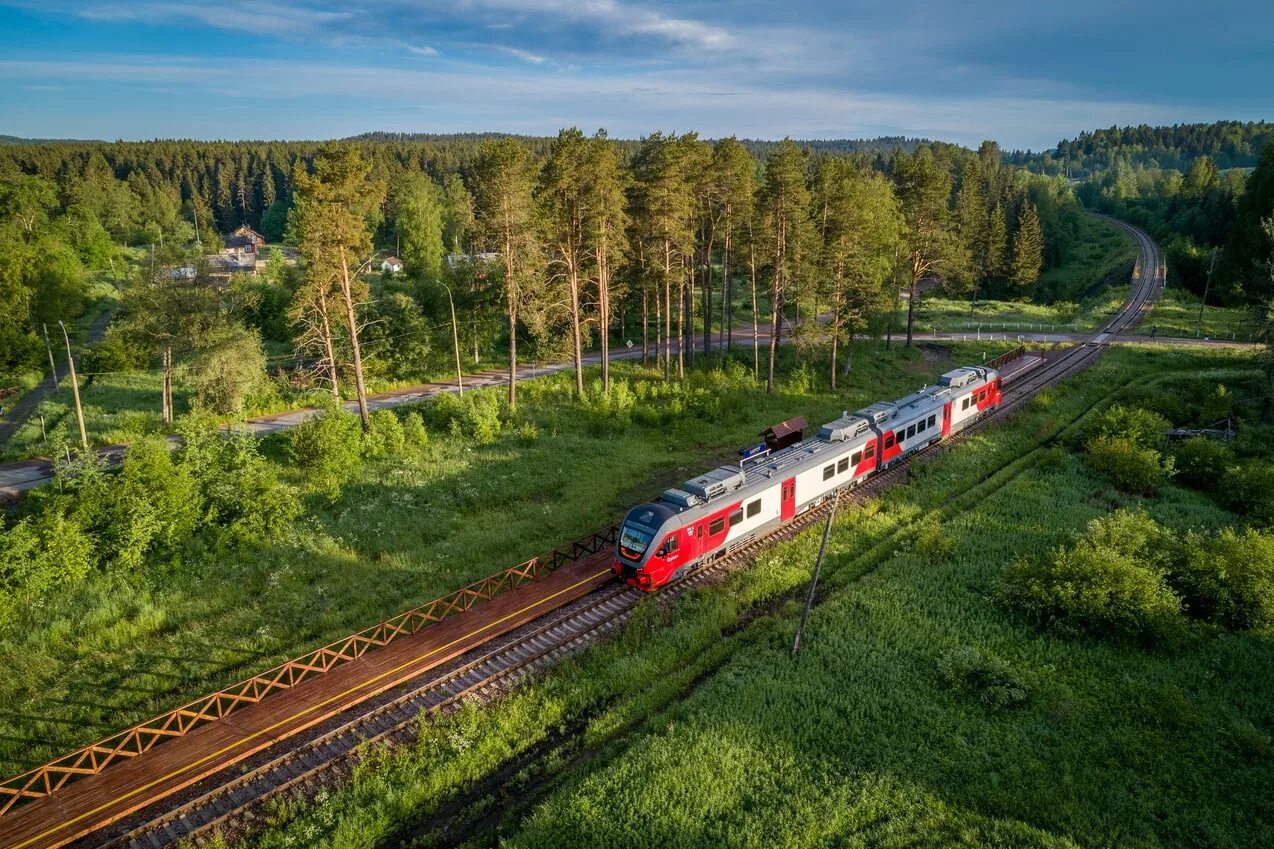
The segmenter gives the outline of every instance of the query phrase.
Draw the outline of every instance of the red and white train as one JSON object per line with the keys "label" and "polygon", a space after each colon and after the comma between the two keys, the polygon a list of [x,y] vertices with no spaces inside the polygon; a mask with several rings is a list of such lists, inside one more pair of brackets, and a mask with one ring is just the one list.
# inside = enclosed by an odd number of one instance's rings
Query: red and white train
{"label": "red and white train", "polygon": [[999,406],[1001,399],[1001,378],[995,370],[978,365],[948,371],[936,384],[893,402],[879,402],[825,424],[817,435],[774,450],[762,446],[746,451],[738,466],[722,466],[664,492],[657,500],[634,507],[626,516],[617,541],[613,570],[630,585],[649,591],[678,578],[706,560],[737,549],[819,503],[837,491],[847,489],[904,458],[963,429]]}

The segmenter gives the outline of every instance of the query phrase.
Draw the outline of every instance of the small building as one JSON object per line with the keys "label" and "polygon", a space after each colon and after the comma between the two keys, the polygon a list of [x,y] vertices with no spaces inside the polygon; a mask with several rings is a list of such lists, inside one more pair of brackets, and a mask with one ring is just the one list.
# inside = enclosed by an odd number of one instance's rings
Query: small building
{"label": "small building", "polygon": [[395,274],[400,273],[403,269],[403,265],[402,260],[395,256],[389,256],[383,260],[380,267],[382,272],[389,274]]}
{"label": "small building", "polygon": [[775,425],[761,432],[760,436],[764,438],[766,446],[772,453],[800,441],[803,437],[803,431],[808,425],[804,416],[798,416]]}
{"label": "small building", "polygon": [[254,253],[265,245],[266,240],[264,236],[246,225],[242,225],[233,232],[225,241],[226,247],[242,247],[251,246]]}

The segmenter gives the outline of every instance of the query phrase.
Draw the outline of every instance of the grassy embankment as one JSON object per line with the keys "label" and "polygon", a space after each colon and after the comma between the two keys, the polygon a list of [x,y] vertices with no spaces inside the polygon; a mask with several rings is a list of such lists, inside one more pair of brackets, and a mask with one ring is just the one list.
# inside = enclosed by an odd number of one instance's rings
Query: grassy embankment
{"label": "grassy embankment", "polygon": [[334,503],[314,492],[282,455],[283,436],[266,442],[288,480],[302,488],[305,513],[290,533],[251,555],[231,556],[203,550],[56,594],[0,628],[0,773],[9,774],[407,608],[613,522],[632,504],[754,442],[762,427],[801,413],[815,423],[874,400],[902,395],[977,353],[966,348],[860,352],[855,372],[842,392],[831,393],[797,364],[795,351],[783,351],[781,389],[772,397],[746,380],[699,375],[682,391],[627,363],[615,371],[639,390],[631,426],[617,427],[604,415],[582,413],[570,400],[570,374],[532,381],[519,393],[523,403],[491,445],[466,435],[434,431],[427,445],[354,467]]}
{"label": "grassy embankment", "polygon": [[[1013,420],[918,470],[915,479],[866,509],[845,511],[834,528],[823,588],[799,660],[787,656],[801,592],[818,542],[817,531],[777,548],[725,588],[696,593],[667,606],[652,598],[623,634],[494,707],[425,725],[421,743],[407,752],[370,757],[354,781],[308,806],[279,808],[273,827],[252,842],[261,847],[494,843],[498,833],[509,846],[680,846],[969,845],[1268,846],[1272,833],[1274,693],[1271,689],[1269,632],[1229,632],[1197,623],[1171,644],[1150,646],[1041,632],[992,601],[992,586],[1006,563],[1068,543],[1092,519],[1118,506],[1139,505],[1170,528],[1213,528],[1235,523],[1235,518],[1198,493],[1170,486],[1150,500],[1121,495],[1064,447],[1046,445],[1110,402],[1247,382],[1252,362],[1239,353],[1121,348],[1082,378],[1043,396]],[[944,658],[971,648],[1013,680],[1023,699],[1007,704],[943,674]]]}

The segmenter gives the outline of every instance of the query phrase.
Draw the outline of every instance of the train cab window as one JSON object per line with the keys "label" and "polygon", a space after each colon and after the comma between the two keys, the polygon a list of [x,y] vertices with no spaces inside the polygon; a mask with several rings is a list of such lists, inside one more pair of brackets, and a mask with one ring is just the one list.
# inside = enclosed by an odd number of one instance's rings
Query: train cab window
{"label": "train cab window", "polygon": [[839,474],[843,473],[848,469],[849,465],[849,458],[843,458],[838,461],[837,467],[837,473]]}
{"label": "train cab window", "polygon": [[823,468],[823,480],[827,480],[831,479],[834,475],[835,471],[835,464],[830,464]]}
{"label": "train cab window", "polygon": [[744,515],[744,511],[740,509],[730,514],[729,519],[729,526],[736,526],[742,522]]}
{"label": "train cab window", "polygon": [[708,526],[708,536],[715,536],[721,533],[725,530],[726,518],[722,516],[712,519]]}
{"label": "train cab window", "polygon": [[747,505],[747,514],[748,518],[756,516],[761,510],[761,499],[755,499]]}
{"label": "train cab window", "polygon": [[934,427],[936,423],[936,414],[930,416],[927,421],[929,427]]}
{"label": "train cab window", "polygon": [[861,450],[854,453],[851,458],[851,464],[856,468],[862,461],[863,457],[863,453]]}
{"label": "train cab window", "polygon": [[678,538],[674,535],[673,535],[666,538],[658,551],[665,555],[678,551]]}

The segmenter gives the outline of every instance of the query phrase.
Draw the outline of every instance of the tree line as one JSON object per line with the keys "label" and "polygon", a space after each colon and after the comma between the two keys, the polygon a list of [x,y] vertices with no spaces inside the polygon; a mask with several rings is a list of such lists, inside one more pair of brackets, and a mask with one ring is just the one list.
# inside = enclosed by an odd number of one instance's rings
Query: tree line
{"label": "tree line", "polygon": [[[113,245],[146,245],[145,258],[133,264],[120,321],[99,351],[101,367],[132,368],[158,363],[165,376],[164,418],[172,420],[171,378],[197,355],[205,398],[233,410],[270,359],[315,374],[338,396],[347,381],[364,399],[368,372],[398,378],[421,375],[453,303],[465,321],[465,349],[504,350],[515,370],[522,339],[538,354],[566,354],[579,363],[595,340],[602,348],[602,385],[608,385],[608,347],[614,335],[640,333],[644,360],[679,378],[718,327],[733,347],[738,311],[750,314],[754,369],[772,383],[774,353],[791,325],[802,342],[831,342],[827,370],[833,381],[851,366],[841,346],[874,329],[931,281],[962,295],[1026,297],[1043,269],[1062,263],[1073,241],[1079,209],[1065,182],[1007,166],[993,141],[976,150],[904,140],[887,155],[881,147],[834,153],[786,140],[763,147],[731,138],[708,143],[692,133],[622,142],[570,129],[551,139],[477,136],[420,141],[395,139],[323,144],[168,142],[15,146],[0,153],[0,222],[11,234],[0,258],[0,294],[15,305],[0,321],[38,353],[39,300],[53,290],[33,268],[55,253],[40,246],[45,238],[84,246],[78,256],[85,267],[116,263]],[[301,267],[289,268],[277,255],[257,278],[235,278],[228,287],[207,286],[200,260],[225,232],[242,223],[260,226],[268,238],[295,246]],[[376,248],[402,254],[406,274],[380,277],[368,261]],[[91,221],[88,240],[72,225]]]}
{"label": "tree line", "polygon": [[1078,179],[1112,168],[1121,160],[1133,167],[1187,171],[1196,159],[1209,156],[1221,169],[1253,167],[1261,150],[1274,136],[1274,124],[1267,122],[1216,121],[1218,122],[1156,126],[1142,125],[1101,129],[1083,132],[1075,138],[1060,141],[1055,149],[1041,152],[1015,151],[1007,156],[1008,163],[1046,173],[1059,174]]}

